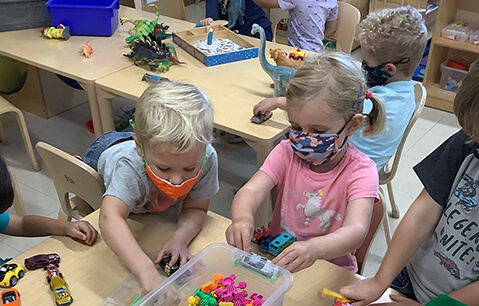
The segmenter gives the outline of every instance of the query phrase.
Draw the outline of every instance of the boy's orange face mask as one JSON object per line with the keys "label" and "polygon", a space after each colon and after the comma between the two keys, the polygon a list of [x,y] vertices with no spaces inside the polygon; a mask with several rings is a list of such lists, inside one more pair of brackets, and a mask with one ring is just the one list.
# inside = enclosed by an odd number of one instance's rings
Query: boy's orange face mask
{"label": "boy's orange face mask", "polygon": [[158,189],[171,198],[179,198],[185,195],[192,187],[201,175],[204,166],[206,151],[206,147],[203,155],[203,159],[201,167],[196,176],[183,182],[182,184],[178,185],[171,184],[170,182],[159,177],[152,171],[146,159],[144,148],[142,144],[139,144],[142,150],[144,163],[145,163],[145,170],[147,174]]}

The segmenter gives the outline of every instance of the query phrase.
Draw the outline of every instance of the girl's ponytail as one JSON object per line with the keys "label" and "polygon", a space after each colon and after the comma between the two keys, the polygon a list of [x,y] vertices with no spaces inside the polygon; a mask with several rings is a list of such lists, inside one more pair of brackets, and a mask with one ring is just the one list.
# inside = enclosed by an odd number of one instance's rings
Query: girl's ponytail
{"label": "girl's ponytail", "polygon": [[380,99],[376,95],[372,94],[370,98],[369,98],[372,103],[372,109],[369,114],[371,121],[367,121],[373,123],[363,129],[363,136],[367,137],[369,136],[373,136],[377,135],[382,132],[385,127],[386,123],[386,115],[384,105]]}

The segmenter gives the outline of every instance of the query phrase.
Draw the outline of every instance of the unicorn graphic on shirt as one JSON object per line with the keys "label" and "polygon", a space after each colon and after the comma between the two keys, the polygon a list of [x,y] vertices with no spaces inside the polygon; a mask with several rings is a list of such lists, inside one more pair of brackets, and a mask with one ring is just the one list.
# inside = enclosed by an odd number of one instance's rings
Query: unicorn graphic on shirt
{"label": "unicorn graphic on shirt", "polygon": [[308,201],[304,204],[300,203],[296,206],[296,210],[299,210],[300,208],[304,208],[305,222],[305,226],[308,226],[310,218],[316,218],[320,219],[320,223],[317,227],[322,229],[324,232],[331,224],[331,220],[332,218],[341,222],[342,218],[336,211],[323,208],[321,208],[321,197],[320,193],[314,189],[312,193],[306,192],[302,192],[307,198],[308,196]]}

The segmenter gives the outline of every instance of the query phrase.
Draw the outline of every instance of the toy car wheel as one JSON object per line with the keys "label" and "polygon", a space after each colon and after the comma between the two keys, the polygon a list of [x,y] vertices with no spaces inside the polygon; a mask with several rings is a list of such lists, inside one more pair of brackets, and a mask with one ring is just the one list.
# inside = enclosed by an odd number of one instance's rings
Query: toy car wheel
{"label": "toy car wheel", "polygon": [[303,61],[304,61],[304,58],[301,56],[300,56],[296,59]]}
{"label": "toy car wheel", "polygon": [[47,270],[47,266],[44,265],[42,268],[44,268],[42,269],[46,271]]}
{"label": "toy car wheel", "polygon": [[50,283],[50,277],[48,276],[46,276],[47,282]]}
{"label": "toy car wheel", "polygon": [[12,286],[12,287],[16,285],[18,281],[18,278],[16,276],[12,276],[10,280],[10,286]]}
{"label": "toy car wheel", "polygon": [[63,277],[62,273],[61,272],[59,275],[62,279]]}
{"label": "toy car wheel", "polygon": [[293,56],[289,56],[289,58],[294,60],[297,59]]}
{"label": "toy car wheel", "polygon": [[261,245],[266,238],[267,237],[261,237],[257,240],[257,244],[260,245]]}
{"label": "toy car wheel", "polygon": [[23,278],[25,274],[25,273],[22,269],[21,272],[20,270],[18,274],[19,278]]}

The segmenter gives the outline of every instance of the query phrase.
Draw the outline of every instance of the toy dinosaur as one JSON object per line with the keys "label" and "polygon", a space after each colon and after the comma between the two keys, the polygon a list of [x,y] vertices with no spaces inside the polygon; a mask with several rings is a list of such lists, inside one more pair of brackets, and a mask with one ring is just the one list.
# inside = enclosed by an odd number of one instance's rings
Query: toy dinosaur
{"label": "toy dinosaur", "polygon": [[[149,34],[154,32],[157,26],[159,17],[159,11],[158,7],[154,4],[149,4],[150,7],[155,7],[157,11],[155,19],[151,21],[144,20],[142,19],[120,18],[120,23],[123,25],[129,22],[133,24],[134,28],[130,29],[127,33],[131,35],[125,39],[128,44],[133,44],[137,40],[141,39],[144,36],[148,36]],[[167,29],[169,26],[163,26]],[[163,39],[167,37],[163,37]]]}
{"label": "toy dinosaur", "polygon": [[146,63],[152,71],[166,72],[172,64],[180,64],[174,46],[168,43],[163,43],[152,34],[147,36],[143,36],[138,40],[134,41],[134,43],[130,45],[131,52],[123,55],[134,60],[134,65],[139,65],[143,63]]}
{"label": "toy dinosaur", "polygon": [[87,58],[90,58],[93,52],[93,49],[91,45],[89,45],[89,41],[86,42],[86,43],[82,45],[82,47],[81,54]]}
{"label": "toy dinosaur", "polygon": [[251,34],[253,35],[259,32],[260,40],[259,59],[261,66],[266,73],[271,77],[274,83],[274,97],[285,96],[286,92],[286,88],[290,80],[294,76],[296,69],[290,67],[282,66],[274,66],[268,62],[265,55],[266,41],[265,33],[262,27],[255,23],[252,26]]}
{"label": "toy dinosaur", "polygon": [[241,25],[245,24],[243,18],[245,10],[245,0],[229,0],[228,17],[228,29],[232,29],[235,25],[237,21]]}
{"label": "toy dinosaur", "polygon": [[169,28],[169,26],[164,24],[165,23],[160,23],[155,26],[154,33],[155,37],[160,39],[163,40],[173,35],[170,33],[166,33],[166,32]]}

